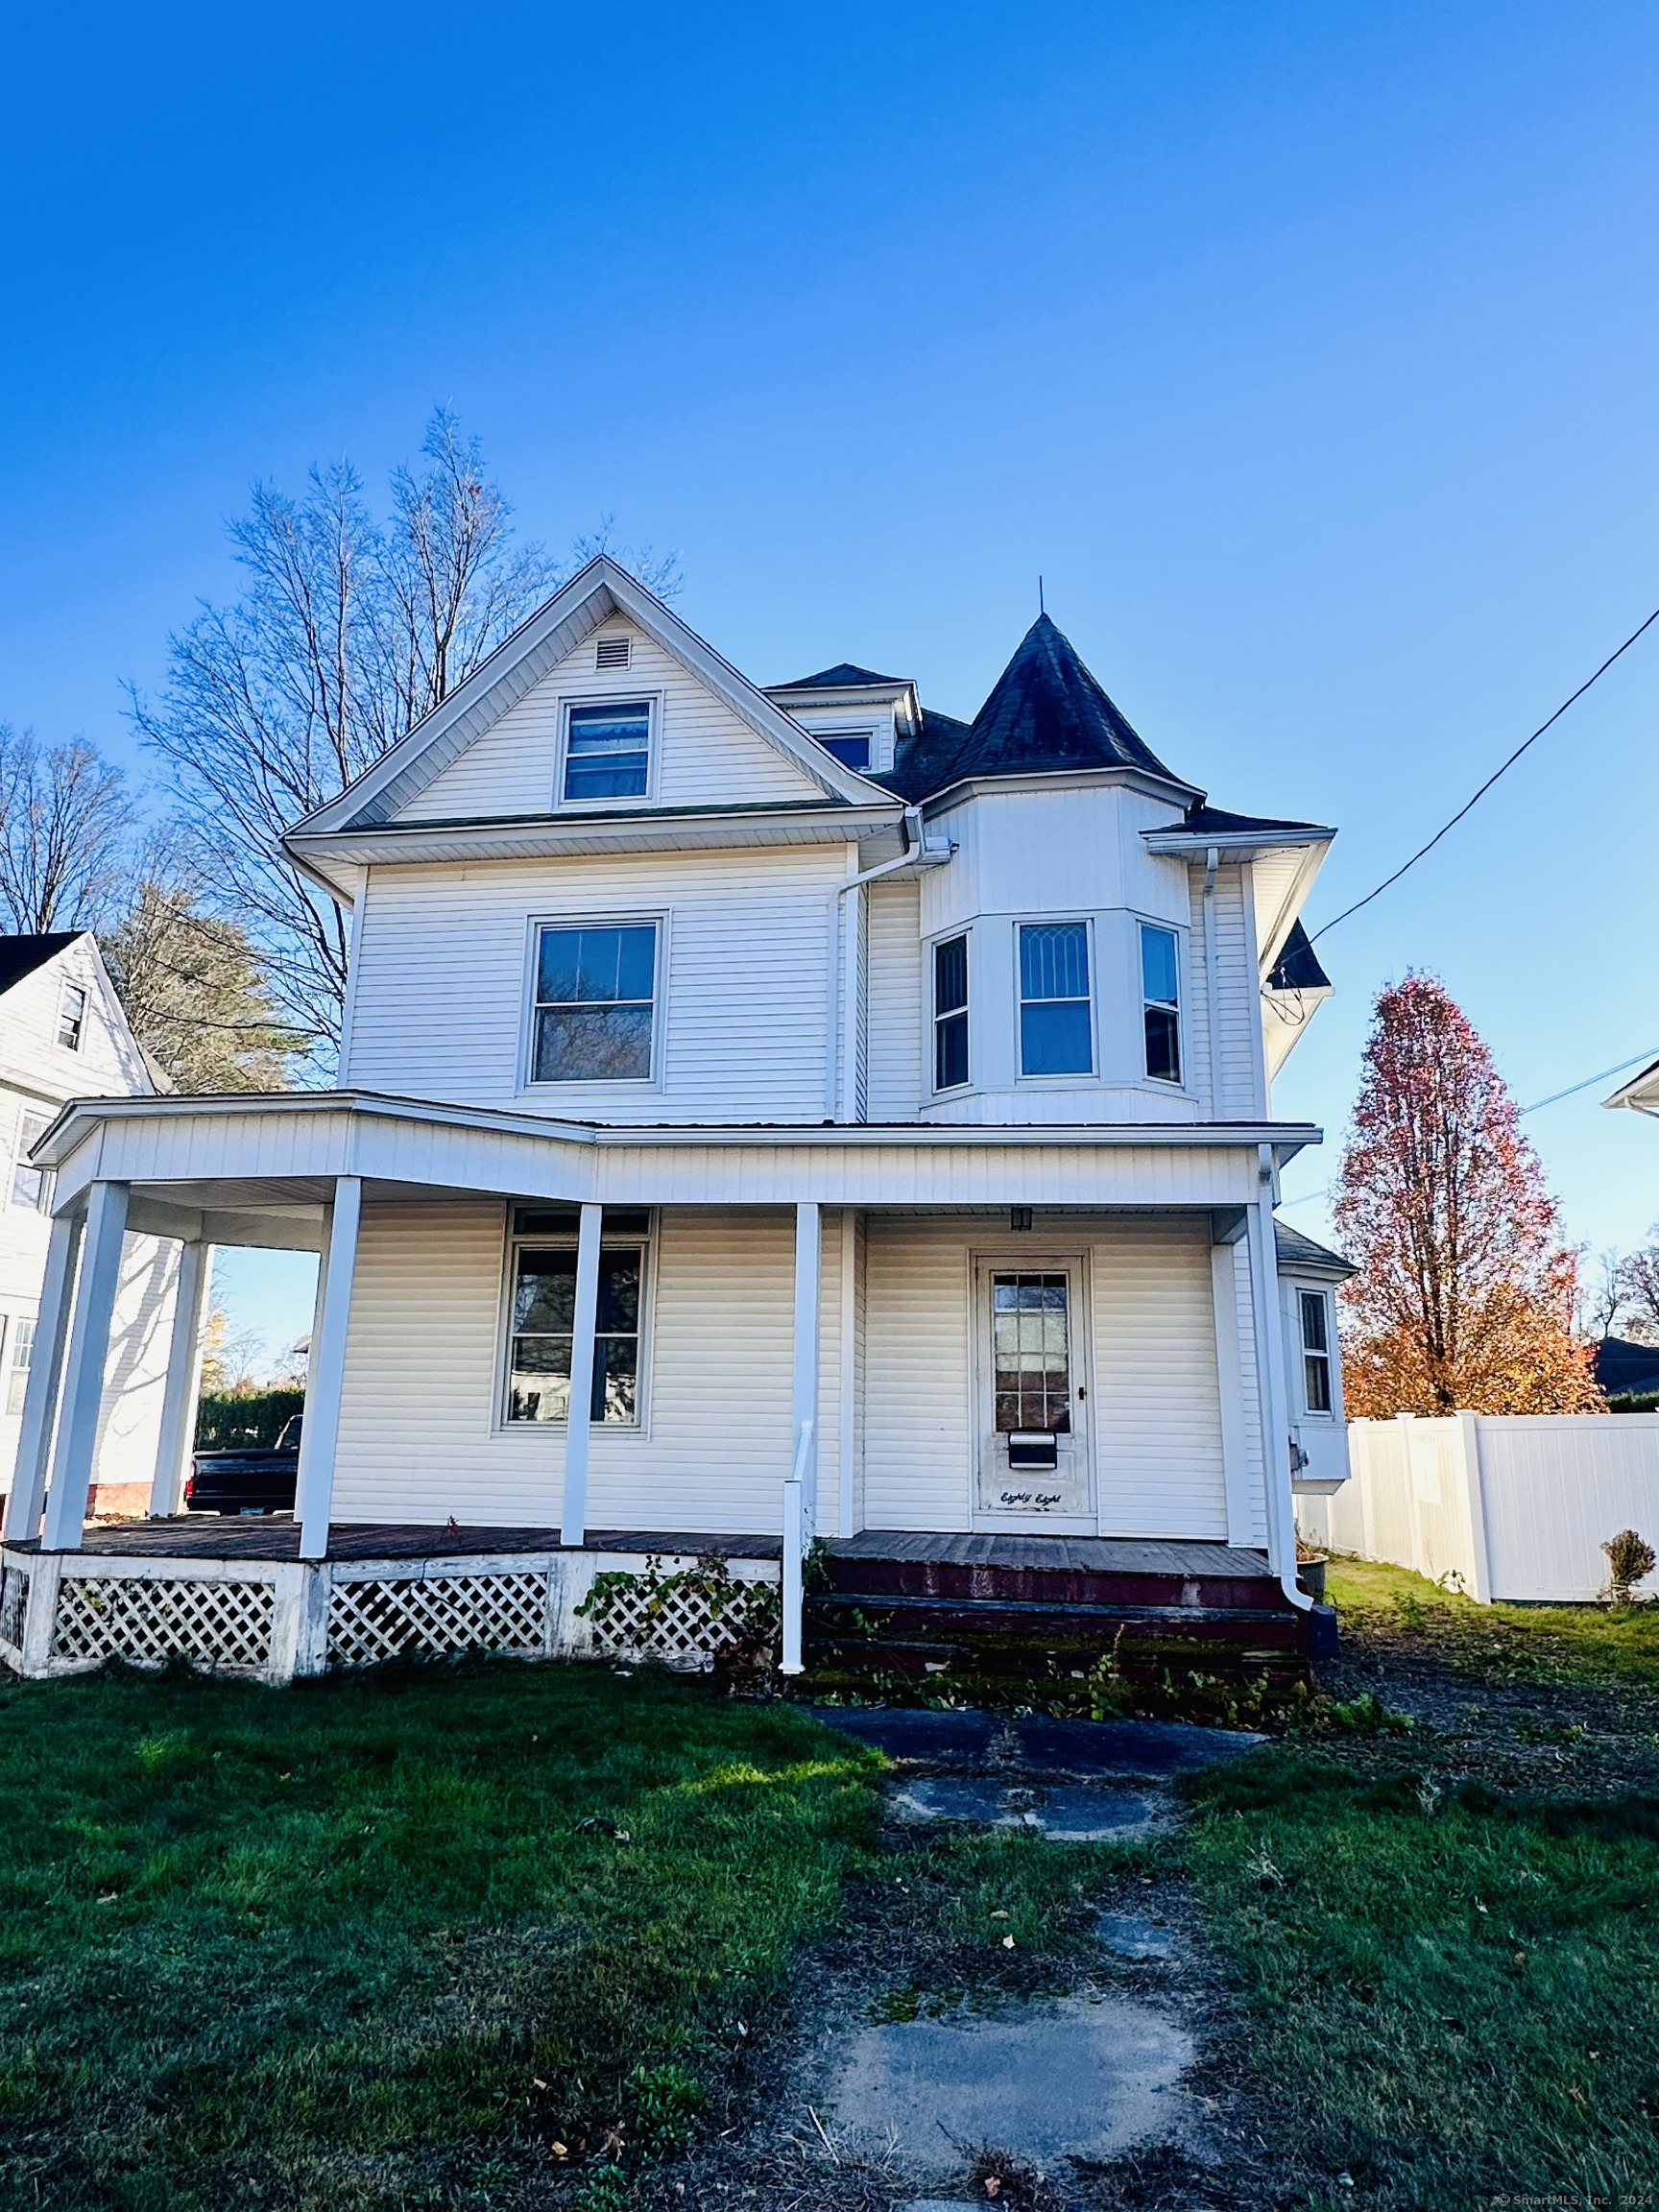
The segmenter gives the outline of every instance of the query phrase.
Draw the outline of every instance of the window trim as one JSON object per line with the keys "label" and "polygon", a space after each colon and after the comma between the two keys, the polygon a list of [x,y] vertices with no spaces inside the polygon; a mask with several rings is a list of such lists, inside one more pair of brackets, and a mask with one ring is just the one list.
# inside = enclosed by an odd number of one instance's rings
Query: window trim
{"label": "window trim", "polygon": [[[46,1167],[31,1168],[27,1153],[51,1125],[53,1114],[24,1105],[20,1110],[13,1134],[12,1167],[5,1192],[7,1206],[43,1215],[50,1214],[55,1183],[54,1171]],[[41,1179],[38,1194],[32,1200],[21,1199],[16,1193],[16,1178],[21,1172],[37,1173]],[[32,1140],[27,1133],[31,1118],[39,1122]]]}
{"label": "window trim", "polygon": [[[519,1057],[519,1094],[541,1098],[589,1091],[639,1094],[662,1089],[668,962],[669,915],[666,910],[610,913],[585,908],[571,915],[541,913],[528,918],[521,1007],[521,1042]],[[537,994],[541,932],[546,928],[635,927],[651,926],[656,929],[656,951],[653,977],[651,1070],[645,1077],[591,1077],[569,1081],[538,1078],[535,1072],[538,1001]]]}
{"label": "window trim", "polygon": [[[32,1361],[34,1339],[37,1326],[37,1315],[18,1315],[11,1318],[9,1346],[5,1340],[7,1333],[5,1317],[0,1316],[0,1354],[4,1354],[4,1363],[0,1370],[5,1380],[5,1396],[0,1401],[0,1417],[20,1417]],[[26,1356],[19,1360],[19,1350]]]}
{"label": "window trim", "polygon": [[[1015,1084],[1046,1087],[1102,1083],[1098,1009],[1098,955],[1094,915],[1073,913],[1022,914],[1014,918],[1012,986],[1014,1004],[1013,1063]],[[1023,1009],[1026,1004],[1077,1004],[1077,999],[1024,1000],[1022,986],[1022,932],[1026,927],[1074,926],[1083,928],[1088,971],[1087,998],[1091,1064],[1088,1070],[1059,1073],[1026,1073],[1023,1064]]]}
{"label": "window trim", "polygon": [[[531,1197],[508,1199],[503,1209],[503,1251],[490,1433],[498,1437],[567,1437],[569,1419],[544,1422],[513,1421],[507,1416],[512,1372],[513,1302],[517,1277],[517,1252],[521,1245],[577,1248],[578,1233],[574,1226],[566,1233],[517,1234],[515,1221],[520,1209],[539,1210],[568,1202]],[[636,1421],[627,1424],[589,1421],[592,1436],[648,1440],[651,1432],[651,1396],[658,1257],[661,1221],[661,1208],[615,1207],[606,1212],[646,1213],[649,1221],[644,1233],[610,1238],[601,1222],[601,1252],[608,1243],[640,1245],[642,1249]]]}
{"label": "window trim", "polygon": [[[878,731],[872,726],[850,726],[845,728],[824,728],[810,733],[817,744],[855,774],[870,775],[878,771]],[[831,750],[835,744],[861,741],[866,745],[866,759],[862,765],[842,759]]]}
{"label": "window trim", "polygon": [[[663,716],[664,693],[660,687],[631,685],[560,696],[558,703],[558,727],[552,798],[554,811],[583,814],[651,805],[657,800]],[[627,797],[609,796],[591,799],[572,799],[565,796],[571,710],[631,705],[643,702],[648,710],[646,790]]]}
{"label": "window trim", "polygon": [[[973,990],[972,966],[972,928],[965,925],[928,942],[926,950],[928,1003],[927,1045],[930,1098],[961,1095],[974,1088],[974,1042],[972,1026]],[[961,1082],[946,1086],[939,1083],[939,1036],[942,1022],[959,1018],[963,1023],[966,1046],[967,1071]],[[961,1004],[941,1014],[938,1007],[938,955],[946,947],[959,942],[962,946],[966,992]]]}
{"label": "window trim", "polygon": [[[1292,1286],[1295,1294],[1297,1337],[1300,1354],[1299,1379],[1303,1416],[1313,1420],[1334,1422],[1337,1418],[1337,1393],[1333,1304],[1326,1290],[1298,1283]],[[1308,1342],[1304,1300],[1317,1300],[1322,1310],[1326,1345],[1323,1351],[1310,1348]],[[1308,1382],[1310,1362],[1316,1359],[1324,1361],[1328,1406],[1321,1409],[1311,1404]]]}
{"label": "window trim", "polygon": [[[57,1042],[58,1047],[80,1054],[84,1043],[86,1022],[90,1008],[91,995],[88,986],[70,977],[64,977],[60,992]],[[68,1021],[67,1002],[71,994],[77,995],[81,1002],[79,1012],[74,1021],[72,1040],[66,1040],[62,1033]]]}
{"label": "window trim", "polygon": [[[1188,1055],[1184,1018],[1187,990],[1182,931],[1176,924],[1135,915],[1135,985],[1140,1013],[1140,1082],[1156,1087],[1160,1093],[1184,1093],[1190,1090],[1187,1073]],[[1145,985],[1144,940],[1148,930],[1154,930],[1173,940],[1176,994],[1173,1005],[1178,1072],[1174,1079],[1154,1074],[1147,1065],[1145,1020],[1148,1010],[1171,1011],[1170,1002],[1148,998]]]}

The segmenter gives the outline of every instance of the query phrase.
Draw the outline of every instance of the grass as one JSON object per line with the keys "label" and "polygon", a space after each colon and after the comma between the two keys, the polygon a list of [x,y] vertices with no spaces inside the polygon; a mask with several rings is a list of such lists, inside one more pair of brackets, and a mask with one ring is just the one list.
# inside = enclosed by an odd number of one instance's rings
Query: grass
{"label": "grass", "polygon": [[1423,1652],[1496,1681],[1581,1684],[1637,1691],[1659,1689],[1659,1603],[1621,1607],[1494,1604],[1483,1606],[1401,1567],[1335,1556],[1328,1572],[1328,1593],[1343,1620],[1345,1632],[1398,1634]]}
{"label": "grass", "polygon": [[866,1863],[874,1827],[873,1757],[787,1708],[719,1701],[699,1685],[584,1667],[502,1667],[299,1685],[279,1693],[236,1683],[119,1675],[0,1688],[0,2203],[176,2212],[267,2203],[337,2212],[488,2200],[517,2174],[597,2153],[628,2164],[684,2134],[714,2073],[775,1999],[790,1953],[832,1921],[848,1871]]}
{"label": "grass", "polygon": [[1498,2200],[1649,2202],[1659,2150],[1659,1804],[1637,1799],[1585,1805],[1507,1801],[1424,1771],[1367,1774],[1280,1744],[1192,1784],[1193,1821],[1181,1847],[1214,1936],[1228,1959],[1248,2022],[1240,2057],[1277,2148],[1307,2179],[1312,2205],[1457,2207]]}

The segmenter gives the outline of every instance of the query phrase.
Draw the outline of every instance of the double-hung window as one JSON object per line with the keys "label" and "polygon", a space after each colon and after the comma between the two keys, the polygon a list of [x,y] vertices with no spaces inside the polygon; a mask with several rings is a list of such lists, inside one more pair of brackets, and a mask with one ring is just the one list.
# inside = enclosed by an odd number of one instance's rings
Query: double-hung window
{"label": "double-hung window", "polygon": [[49,1125],[49,1116],[27,1112],[22,1115],[18,1133],[12,1186],[12,1204],[43,1213],[49,1203],[50,1178],[49,1170],[30,1165],[28,1154]]}
{"label": "double-hung window", "polygon": [[1303,1355],[1306,1407],[1310,1413],[1329,1414],[1334,1410],[1331,1370],[1331,1348],[1328,1303],[1324,1293],[1302,1289],[1298,1294]]}
{"label": "double-hung window", "polygon": [[[506,1418],[510,1425],[562,1423],[568,1419],[575,1301],[577,1210],[573,1208],[519,1208],[514,1217]],[[650,1220],[647,1211],[608,1209],[602,1221],[590,1420],[618,1428],[640,1425],[641,1334]]]}
{"label": "double-hung window", "polygon": [[1082,922],[1021,925],[1019,932],[1020,972],[1021,1071],[1025,1076],[1091,1074],[1093,1067],[1088,930]]}
{"label": "double-hung window", "polygon": [[964,934],[935,945],[933,954],[934,1012],[934,1090],[942,1091],[967,1084],[969,1077],[968,988],[968,940]]}
{"label": "double-hung window", "polygon": [[1179,1026],[1178,942],[1174,931],[1143,924],[1140,927],[1143,1004],[1144,1062],[1147,1077],[1177,1084],[1182,1081]]}
{"label": "double-hung window", "polygon": [[71,1050],[80,1050],[86,1006],[86,991],[79,986],[65,983],[60,1003],[57,1041],[60,1046]]}
{"label": "double-hung window", "polygon": [[33,1317],[18,1317],[13,1324],[10,1362],[7,1375],[5,1408],[8,1415],[16,1415],[22,1412],[32,1357],[32,1349],[36,1324]]}
{"label": "double-hung window", "polygon": [[617,925],[544,926],[538,932],[533,1020],[532,1078],[535,1082],[647,1081],[652,1077],[658,929],[655,922]]}
{"label": "double-hung window", "polygon": [[564,786],[564,800],[587,802],[642,796],[648,791],[652,711],[648,700],[613,704],[571,707],[567,711]]}

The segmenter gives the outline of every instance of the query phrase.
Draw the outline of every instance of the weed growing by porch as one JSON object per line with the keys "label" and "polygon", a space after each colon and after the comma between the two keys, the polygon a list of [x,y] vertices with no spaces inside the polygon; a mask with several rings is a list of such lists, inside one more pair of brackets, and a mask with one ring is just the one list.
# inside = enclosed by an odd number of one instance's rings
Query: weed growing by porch
{"label": "weed growing by porch", "polygon": [[832,1918],[848,1870],[864,1863],[873,1830],[872,1756],[783,1706],[733,1703],[676,1680],[579,1666],[500,1666],[326,1681],[277,1692],[228,1682],[130,1675],[0,1686],[0,1795],[9,1845],[0,1871],[0,2201],[78,2208],[259,2204],[344,2212],[486,2200],[597,2154],[626,2160],[669,2150],[694,2122],[707,2076],[723,2068],[774,2002],[791,1951]]}

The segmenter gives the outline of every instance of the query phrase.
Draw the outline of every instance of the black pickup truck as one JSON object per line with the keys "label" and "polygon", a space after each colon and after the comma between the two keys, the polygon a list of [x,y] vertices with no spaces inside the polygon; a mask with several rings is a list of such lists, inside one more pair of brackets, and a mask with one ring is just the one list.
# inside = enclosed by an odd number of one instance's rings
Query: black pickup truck
{"label": "black pickup truck", "polygon": [[286,1423],[275,1446],[194,1454],[184,1490],[186,1510],[230,1515],[290,1511],[294,1508],[302,1415],[296,1414]]}

